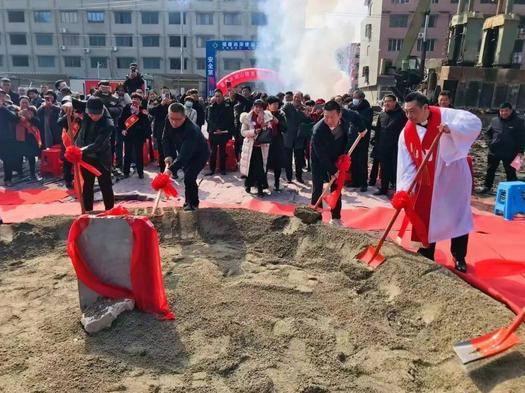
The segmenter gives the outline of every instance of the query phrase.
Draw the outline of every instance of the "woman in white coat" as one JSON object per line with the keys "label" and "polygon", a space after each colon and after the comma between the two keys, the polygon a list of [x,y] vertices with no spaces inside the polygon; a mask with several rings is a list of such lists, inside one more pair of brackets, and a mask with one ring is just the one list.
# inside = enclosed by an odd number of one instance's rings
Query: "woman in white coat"
{"label": "woman in white coat", "polygon": [[244,138],[241,155],[240,166],[240,171],[242,175],[246,176],[245,183],[245,188],[246,192],[250,193],[253,186],[257,187],[257,195],[261,197],[264,196],[263,188],[267,187],[266,167],[269,149],[269,143],[259,143],[256,138],[264,129],[271,128],[271,124],[273,117],[270,112],[264,110],[265,104],[263,100],[258,99],[254,103],[252,109],[249,113],[243,113],[240,115],[241,129],[241,133]]}

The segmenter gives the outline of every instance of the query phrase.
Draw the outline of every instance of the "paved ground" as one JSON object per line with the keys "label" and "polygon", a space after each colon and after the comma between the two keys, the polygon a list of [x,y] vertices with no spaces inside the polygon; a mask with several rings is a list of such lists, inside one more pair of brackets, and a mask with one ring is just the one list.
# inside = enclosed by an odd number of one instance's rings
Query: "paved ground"
{"label": "paved ground", "polygon": [[[238,171],[224,175],[204,176],[206,168],[198,178],[202,180],[199,190],[200,200],[215,203],[240,204],[256,197],[254,187],[253,194],[248,194],[244,189],[244,182]],[[274,181],[273,174],[270,173],[268,177],[270,188],[267,195],[261,199],[286,204],[308,204],[311,196],[311,178],[310,173],[304,173],[305,184],[295,182],[288,184],[282,178],[281,182],[282,192],[274,192],[272,186]],[[127,194],[136,193],[153,198],[154,194],[150,184],[156,173],[156,168],[152,164],[146,168],[145,179],[138,179],[137,175],[119,181],[113,186],[116,194]],[[343,208],[384,206],[389,204],[388,198],[373,196],[372,193],[376,191],[376,187],[369,187],[369,191],[365,193],[358,192],[356,189],[346,188],[344,192],[343,203]],[[177,189],[183,196],[184,190],[183,180],[181,177],[174,182]],[[182,170],[178,173],[182,177]]]}

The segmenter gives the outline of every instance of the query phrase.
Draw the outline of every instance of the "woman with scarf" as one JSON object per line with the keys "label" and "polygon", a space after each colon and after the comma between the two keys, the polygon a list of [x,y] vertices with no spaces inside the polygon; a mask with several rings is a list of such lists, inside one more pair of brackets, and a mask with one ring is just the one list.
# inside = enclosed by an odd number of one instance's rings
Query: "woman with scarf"
{"label": "woman with scarf", "polygon": [[25,156],[29,163],[31,180],[42,180],[36,174],[36,162],[41,152],[42,141],[39,126],[39,122],[36,113],[36,108],[30,105],[30,99],[26,96],[22,96],[20,99],[20,108],[18,112],[19,121],[16,125],[16,139],[20,148],[21,159]]}
{"label": "woman with scarf", "polygon": [[264,110],[265,102],[259,99],[254,102],[251,112],[246,113],[242,113],[240,117],[241,127],[241,133],[244,138],[241,155],[240,166],[240,170],[242,175],[246,176],[245,183],[245,188],[246,192],[250,193],[253,186],[257,187],[257,195],[260,197],[264,196],[263,188],[267,187],[266,170],[269,148],[269,142],[265,140],[261,142],[261,137],[267,133],[267,129],[272,127],[272,123],[274,116],[268,111]]}
{"label": "woman with scarf", "polygon": [[268,109],[274,118],[271,123],[272,131],[272,138],[269,149],[267,167],[267,171],[272,170],[274,174],[274,191],[280,191],[280,179],[282,168],[284,168],[286,160],[285,155],[283,135],[286,131],[286,118],[283,112],[279,110],[280,101],[278,97],[274,96],[270,96],[267,101]]}

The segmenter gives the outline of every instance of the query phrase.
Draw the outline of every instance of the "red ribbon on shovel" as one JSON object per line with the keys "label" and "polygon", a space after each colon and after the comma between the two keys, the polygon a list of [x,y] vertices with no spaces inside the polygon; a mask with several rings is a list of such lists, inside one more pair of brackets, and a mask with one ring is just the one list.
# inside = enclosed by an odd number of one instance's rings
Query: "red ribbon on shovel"
{"label": "red ribbon on shovel", "polygon": [[399,191],[394,194],[391,202],[392,206],[397,210],[404,210],[405,214],[409,219],[403,223],[402,228],[399,232],[399,236],[402,238],[408,222],[410,222],[414,231],[417,235],[419,239],[423,239],[422,241],[424,247],[428,247],[428,241],[424,239],[428,239],[427,233],[427,229],[423,221],[416,212],[414,208],[414,202],[410,195],[407,191]]}
{"label": "red ribbon on shovel", "polygon": [[349,171],[351,164],[351,160],[350,156],[345,154],[339,156],[336,164],[338,171],[338,175],[336,180],[336,184],[337,188],[331,193],[325,196],[324,199],[330,207],[331,209],[335,209],[337,202],[340,197],[346,181],[347,179],[347,172]]}
{"label": "red ribbon on shovel", "polygon": [[66,159],[75,165],[79,165],[96,176],[101,176],[101,172],[93,166],[83,161],[82,156],[82,150],[77,146],[72,145],[67,147],[64,155]]}
{"label": "red ribbon on shovel", "polygon": [[172,197],[177,197],[178,193],[176,189],[173,185],[171,181],[170,176],[164,173],[159,173],[153,180],[151,183],[152,188],[157,192],[162,191],[164,192],[167,198]]}

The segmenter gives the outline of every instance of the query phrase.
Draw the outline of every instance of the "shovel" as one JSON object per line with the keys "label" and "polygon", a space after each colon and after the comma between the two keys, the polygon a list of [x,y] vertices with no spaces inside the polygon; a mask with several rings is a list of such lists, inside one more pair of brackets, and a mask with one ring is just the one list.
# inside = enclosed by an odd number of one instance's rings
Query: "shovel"
{"label": "shovel", "polygon": [[[384,256],[380,254],[380,250],[402,209],[397,209],[395,213],[375,248],[371,244],[355,257],[370,266],[370,267],[375,268],[381,265],[385,260]],[[441,127],[438,134],[435,138],[429,150],[425,156],[414,177],[407,192],[411,194],[416,185],[418,180],[426,166],[437,145],[439,142],[440,138],[444,131]]]}
{"label": "shovel", "polygon": [[[322,202],[324,197],[329,193],[332,185],[335,181],[337,179],[337,175],[331,178],[328,184],[324,188],[322,193],[315,204],[311,207],[305,206],[299,207],[295,209],[294,215],[300,218],[307,212],[308,216],[315,215],[316,219],[312,221],[319,221],[322,217],[321,212],[317,211]],[[366,134],[361,135],[359,132],[356,139],[350,148],[347,154],[349,156],[351,156],[357,146],[359,142]],[[310,221],[313,218],[309,217]]]}
{"label": "shovel", "polygon": [[[86,212],[84,204],[84,201],[82,193],[82,185],[80,165],[78,164],[73,164],[73,172],[75,187],[74,187],[77,192],[77,198],[80,204],[81,214],[85,214]],[[71,115],[67,115],[67,123],[68,127],[67,129],[67,133],[72,143],[74,144],[74,137],[72,129],[72,122]]]}
{"label": "shovel", "polygon": [[514,333],[525,320],[525,307],[516,317],[510,326],[497,329],[485,335],[469,340],[457,343],[453,347],[454,350],[464,364],[493,356],[505,351],[521,342],[520,338]]}

